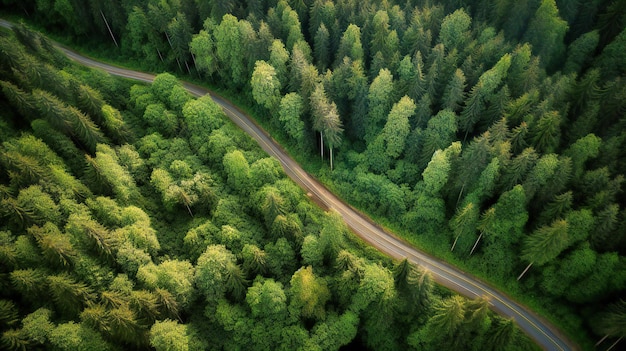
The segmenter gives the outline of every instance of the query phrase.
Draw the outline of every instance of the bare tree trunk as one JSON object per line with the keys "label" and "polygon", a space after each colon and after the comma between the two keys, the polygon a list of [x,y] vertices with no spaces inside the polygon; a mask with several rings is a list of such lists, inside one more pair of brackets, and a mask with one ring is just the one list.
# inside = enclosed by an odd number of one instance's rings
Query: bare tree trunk
{"label": "bare tree trunk", "polygon": [[460,199],[464,191],[465,183],[463,183],[462,187],[458,196],[456,203],[455,208],[459,206],[458,205],[460,201]]}
{"label": "bare tree trunk", "polygon": [[609,351],[614,347],[621,341],[623,337],[621,337],[611,345],[606,351]]}
{"label": "bare tree trunk", "polygon": [[[173,52],[173,46],[169,36],[167,32],[168,31],[164,31],[168,42]],[[182,66],[178,57],[176,57],[176,60],[180,71],[183,72]]]}
{"label": "bare tree trunk", "polygon": [[108,30],[117,48],[118,47],[119,47],[117,42],[105,16],[101,10],[100,12]]}
{"label": "bare tree trunk", "polygon": [[535,262],[531,262],[519,276],[518,275],[517,281],[519,281],[523,276],[530,268],[533,264]]}
{"label": "bare tree trunk", "polygon": [[333,148],[330,148],[330,168],[332,172],[333,169]]}
{"label": "bare tree trunk", "polygon": [[324,147],[323,136],[323,132],[320,131],[321,150],[321,157],[323,160],[324,156]]}
{"label": "bare tree trunk", "polygon": [[453,251],[457,243],[458,239],[460,235],[459,235],[457,236],[456,236],[452,246],[451,249],[451,251]]}
{"label": "bare tree trunk", "polygon": [[481,232],[478,238],[472,248],[470,252],[470,256],[472,255],[474,251],[477,246],[483,235],[483,232]]}
{"label": "bare tree trunk", "polygon": [[597,342],[594,346],[596,346],[596,347],[600,345],[603,341],[607,339],[610,336],[607,334],[605,335],[604,336],[604,337]]}
{"label": "bare tree trunk", "polygon": [[157,48],[156,48],[160,59],[163,63],[164,61],[163,57],[159,49]]}

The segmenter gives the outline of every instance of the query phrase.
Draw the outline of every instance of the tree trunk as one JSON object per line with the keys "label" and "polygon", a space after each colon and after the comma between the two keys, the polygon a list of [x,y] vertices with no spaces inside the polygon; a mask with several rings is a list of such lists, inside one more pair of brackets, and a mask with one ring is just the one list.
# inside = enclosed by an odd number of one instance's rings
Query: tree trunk
{"label": "tree trunk", "polygon": [[470,256],[472,255],[480,240],[482,238],[483,232],[481,232],[478,238],[472,248],[470,252]]}
{"label": "tree trunk", "polygon": [[518,275],[517,281],[519,281],[523,276],[530,268],[534,262],[531,262],[519,276]]}
{"label": "tree trunk", "polygon": [[611,345],[606,351],[609,351],[614,347],[621,341],[623,337],[621,337]]}
{"label": "tree trunk", "polygon": [[607,339],[610,336],[607,334],[603,336],[594,346],[596,346],[596,347],[600,345],[603,341]]}
{"label": "tree trunk", "polygon": [[333,169],[333,148],[330,148],[330,168],[332,172]]}
{"label": "tree trunk", "polygon": [[460,201],[460,199],[464,191],[465,183],[463,183],[462,187],[458,196],[455,207],[458,207],[458,205]]}
{"label": "tree trunk", "polygon": [[460,235],[459,235],[457,236],[456,236],[452,246],[451,249],[451,251],[453,251],[457,243],[458,239]]}
{"label": "tree trunk", "polygon": [[100,11],[100,12],[108,30],[117,48],[118,47],[119,47],[117,42],[114,36],[106,18],[102,11]]}
{"label": "tree trunk", "polygon": [[157,48],[156,48],[160,59],[163,63],[164,61],[163,57],[159,49]]}
{"label": "tree trunk", "polygon": [[324,156],[324,145],[323,136],[323,132],[320,131],[321,150],[321,157],[323,160]]}

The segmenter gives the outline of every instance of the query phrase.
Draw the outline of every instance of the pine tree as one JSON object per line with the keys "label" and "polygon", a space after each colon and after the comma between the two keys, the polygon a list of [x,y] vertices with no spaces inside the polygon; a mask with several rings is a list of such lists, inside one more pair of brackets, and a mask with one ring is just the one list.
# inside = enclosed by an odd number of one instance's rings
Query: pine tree
{"label": "pine tree", "polygon": [[562,219],[554,221],[550,226],[543,226],[538,229],[531,235],[527,237],[524,243],[523,255],[522,258],[529,263],[525,270],[518,276],[517,280],[520,280],[521,278],[533,264],[543,265],[554,259],[569,245],[568,232],[568,222]]}

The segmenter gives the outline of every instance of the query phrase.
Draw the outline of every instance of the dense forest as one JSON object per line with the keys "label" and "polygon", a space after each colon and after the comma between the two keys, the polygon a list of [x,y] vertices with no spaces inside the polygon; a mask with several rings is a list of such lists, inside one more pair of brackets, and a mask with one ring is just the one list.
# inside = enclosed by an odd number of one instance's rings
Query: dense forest
{"label": "dense forest", "polygon": [[434,286],[430,273],[404,261],[394,263],[369,250],[349,232],[338,213],[321,211],[283,172],[277,160],[268,157],[245,133],[232,124],[208,95],[194,100],[172,74],[159,74],[150,86],[135,84],[72,64],[44,38],[22,26],[0,34],[1,139],[0,154],[0,217],[0,345],[2,349],[99,350],[153,349],[160,350],[336,350],[345,345],[365,345],[372,349],[481,349],[493,344],[493,349],[534,350],[533,343],[518,330],[514,322],[491,313],[487,299],[469,300]]}
{"label": "dense forest", "polygon": [[[626,335],[626,307],[622,299],[626,286],[626,199],[622,189],[626,167],[626,2],[617,0],[440,0],[387,1],[325,0],[208,1],[196,0],[106,1],[51,0],[25,1],[3,0],[5,9],[72,41],[90,45],[111,58],[139,61],[146,70],[176,72],[224,89],[252,104],[258,117],[290,150],[312,164],[324,160],[315,172],[346,200],[389,225],[408,240],[466,268],[517,296],[525,296],[580,339],[608,337],[601,348]],[[342,249],[327,231],[346,233],[333,215],[309,215],[313,209],[273,162],[221,118],[219,110],[205,98],[191,101],[171,76],[163,75],[152,87],[134,86],[70,67],[42,41],[19,29],[14,36],[24,45],[21,50],[6,37],[2,43],[2,91],[7,108],[3,110],[3,214],[5,220],[6,284],[19,301],[4,304],[19,316],[36,309],[40,300],[13,277],[30,274],[32,284],[41,287],[41,277],[64,277],[97,295],[82,299],[73,312],[54,304],[42,307],[51,322],[74,321],[73,328],[99,332],[103,340],[125,340],[110,325],[88,319],[93,307],[108,317],[123,304],[137,320],[138,333],[160,323],[180,323],[175,329],[219,348],[240,345],[255,332],[270,332],[261,323],[278,323],[291,331],[267,340],[297,348],[280,337],[300,335],[289,340],[316,340],[320,333],[338,338],[319,347],[346,345],[356,335],[369,348],[459,348],[465,341],[484,346],[488,333],[507,324],[495,317],[472,324],[474,305],[455,296],[440,296],[388,324],[376,322],[408,307],[406,298],[418,298],[397,277],[408,274],[406,264],[387,269]],[[133,305],[131,291],[179,293],[165,270],[192,277],[190,297],[177,302],[187,313],[180,318],[162,311],[148,319]],[[294,273],[299,266],[321,284],[322,315],[301,311],[293,320]],[[41,247],[46,237],[62,238],[75,255],[56,264],[54,276],[37,271],[43,262],[9,259],[42,250],[44,259],[59,260]],[[223,274],[231,284],[207,294],[201,267],[214,256],[223,256]],[[281,312],[268,319],[253,303],[263,289],[283,293]],[[12,322],[3,339],[34,342],[25,323]],[[116,291],[123,273],[132,288],[119,293],[127,299],[115,305],[94,293]],[[450,337],[431,340],[428,331],[445,326]],[[375,281],[377,290],[388,284],[384,294],[358,294]],[[95,283],[94,265],[114,277]],[[148,234],[123,233],[128,226],[152,228]],[[456,322],[433,317],[457,309]],[[249,260],[259,255],[267,257],[263,271]],[[124,219],[129,206],[144,219]],[[201,333],[222,328],[219,341]],[[376,297],[377,304],[355,302],[360,296]],[[201,302],[204,316],[190,313]],[[59,211],[52,214],[39,213],[50,206]],[[84,223],[93,224],[98,230],[84,229]]]}

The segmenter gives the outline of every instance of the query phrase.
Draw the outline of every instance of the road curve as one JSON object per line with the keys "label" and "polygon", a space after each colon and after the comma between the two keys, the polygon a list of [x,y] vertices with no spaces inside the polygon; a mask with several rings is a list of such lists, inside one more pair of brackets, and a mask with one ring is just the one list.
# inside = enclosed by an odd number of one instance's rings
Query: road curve
{"label": "road curve", "polygon": [[[505,317],[514,319],[520,328],[541,347],[546,350],[577,350],[578,348],[553,326],[546,321],[487,284],[446,263],[440,261],[418,250],[375,224],[367,217],[345,203],[313,177],[307,173],[261,128],[256,124],[243,112],[226,99],[205,88],[183,81],[184,87],[193,95],[197,97],[209,94],[216,103],[220,105],[230,119],[258,142],[265,151],[279,161],[288,175],[309,194],[313,200],[327,208],[336,210],[343,218],[350,229],[361,238],[382,252],[396,259],[405,258],[431,272],[435,281],[469,298],[483,296],[488,299],[493,310]],[[130,70],[106,64],[84,56],[62,46],[54,44],[71,59],[81,64],[103,70],[111,74],[144,82],[152,82],[155,76],[151,74]],[[10,28],[13,24],[0,18],[0,26]]]}

